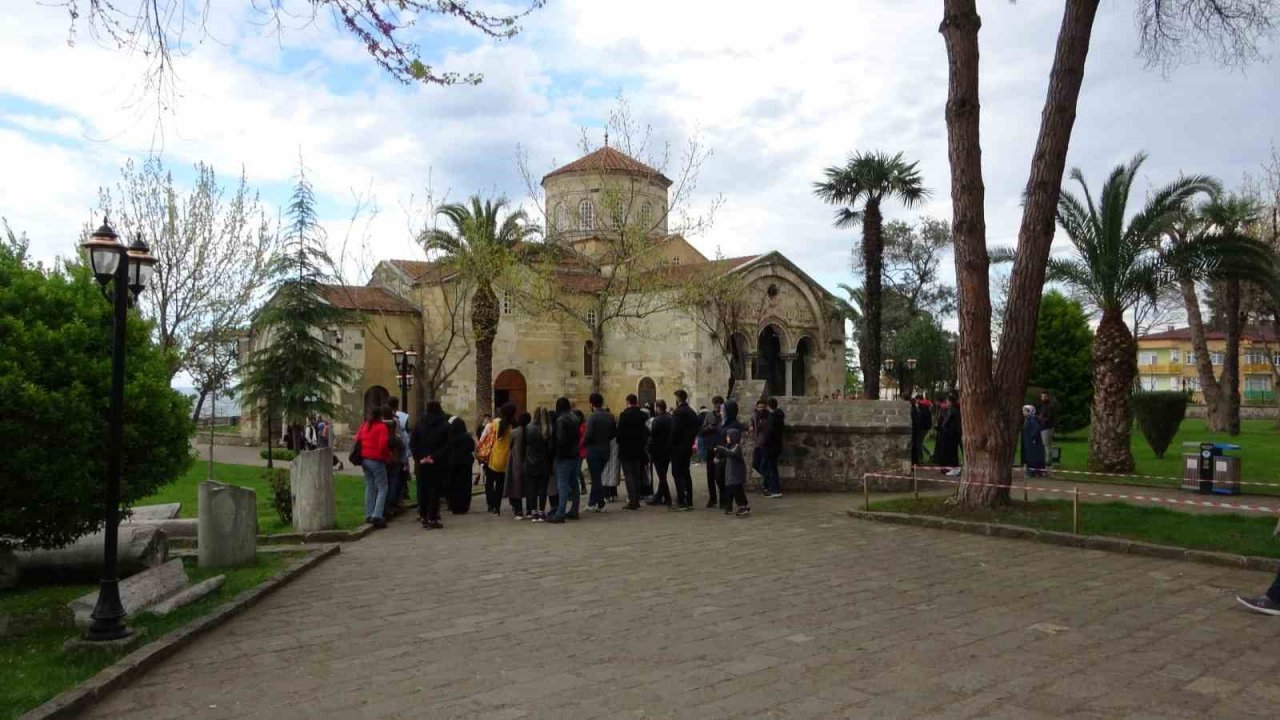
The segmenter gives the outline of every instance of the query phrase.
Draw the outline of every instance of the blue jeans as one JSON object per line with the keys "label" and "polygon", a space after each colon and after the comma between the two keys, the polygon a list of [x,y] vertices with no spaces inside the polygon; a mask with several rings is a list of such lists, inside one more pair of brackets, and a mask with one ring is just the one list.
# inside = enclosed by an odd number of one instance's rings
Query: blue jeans
{"label": "blue jeans", "polygon": [[591,481],[588,507],[600,507],[605,504],[604,489],[602,482],[603,472],[609,461],[610,455],[610,448],[587,448],[587,463]]}
{"label": "blue jeans", "polygon": [[[579,513],[580,497],[579,483],[580,459],[576,458],[556,458],[554,465],[558,494],[557,504],[553,516],[560,520],[566,517],[567,512],[575,516]],[[568,511],[570,499],[572,503],[572,510]]]}
{"label": "blue jeans", "polygon": [[366,516],[376,519],[383,519],[388,490],[387,465],[381,461],[369,459],[363,459],[362,468],[366,482],[365,505]]}
{"label": "blue jeans", "polygon": [[773,493],[780,493],[780,478],[777,465],[778,461],[777,455],[767,450],[763,450],[761,456],[761,461],[760,472],[763,478],[763,484],[766,492]]}

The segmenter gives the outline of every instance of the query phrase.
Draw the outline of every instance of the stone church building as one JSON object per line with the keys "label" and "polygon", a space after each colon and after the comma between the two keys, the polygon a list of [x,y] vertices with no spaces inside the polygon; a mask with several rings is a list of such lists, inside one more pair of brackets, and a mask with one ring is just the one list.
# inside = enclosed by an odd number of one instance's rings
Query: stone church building
{"label": "stone church building", "polygon": [[[780,252],[710,259],[677,234],[668,233],[670,178],[608,145],[547,174],[542,180],[548,224],[543,241],[562,249],[551,270],[531,279],[517,275],[498,288],[500,320],[493,348],[494,405],[512,401],[523,411],[552,406],[562,394],[585,411],[588,396],[596,386],[616,413],[632,392],[648,403],[662,397],[671,403],[675,389],[686,388],[695,408],[729,392],[730,378],[755,379],[770,395],[818,397],[844,387],[845,333],[832,296]],[[365,286],[327,286],[321,299],[357,311],[350,326],[332,329],[356,380],[335,397],[347,416],[334,418],[340,435],[357,423],[365,407],[400,393],[391,349],[411,347],[419,352],[408,409],[416,417],[429,394],[439,399],[449,413],[463,416],[471,426],[481,411],[475,404],[475,347],[471,336],[470,291],[448,265],[440,261],[382,260]],[[707,310],[669,301],[685,287],[730,278],[743,296],[732,319],[708,316]],[[624,286],[628,310],[602,320],[595,310]],[[246,435],[262,434],[256,415],[247,407],[241,423]],[[555,293],[554,303],[531,286]]]}

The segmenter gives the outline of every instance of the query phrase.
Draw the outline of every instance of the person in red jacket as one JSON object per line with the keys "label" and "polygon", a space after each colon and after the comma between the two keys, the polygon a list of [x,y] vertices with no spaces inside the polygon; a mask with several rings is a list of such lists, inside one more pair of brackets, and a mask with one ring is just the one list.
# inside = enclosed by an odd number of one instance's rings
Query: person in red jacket
{"label": "person in red jacket", "polygon": [[388,445],[389,433],[387,426],[383,421],[383,410],[378,406],[369,409],[366,419],[357,432],[353,440],[359,444],[362,467],[366,485],[365,501],[366,521],[378,528],[386,528],[384,513],[388,490],[387,462],[391,459]]}

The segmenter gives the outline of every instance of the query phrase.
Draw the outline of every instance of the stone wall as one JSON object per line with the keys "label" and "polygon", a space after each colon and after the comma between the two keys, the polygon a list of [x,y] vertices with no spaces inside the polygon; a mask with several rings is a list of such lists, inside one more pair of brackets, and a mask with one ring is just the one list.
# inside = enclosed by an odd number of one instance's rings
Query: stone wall
{"label": "stone wall", "polygon": [[[1280,415],[1280,411],[1273,405],[1269,406],[1259,405],[1242,405],[1240,411],[1242,419],[1251,420],[1261,419],[1276,420]],[[1196,418],[1205,418],[1207,414],[1207,409],[1205,405],[1187,405],[1187,417]]]}
{"label": "stone wall", "polygon": [[[786,414],[786,430],[779,471],[784,491],[861,491],[863,474],[870,472],[910,474],[910,404],[904,401],[845,400],[827,401],[811,398],[778,398],[780,407]],[[871,490],[902,492],[911,490],[911,482],[877,477],[871,481]],[[760,478],[753,473],[753,482],[758,484]]]}

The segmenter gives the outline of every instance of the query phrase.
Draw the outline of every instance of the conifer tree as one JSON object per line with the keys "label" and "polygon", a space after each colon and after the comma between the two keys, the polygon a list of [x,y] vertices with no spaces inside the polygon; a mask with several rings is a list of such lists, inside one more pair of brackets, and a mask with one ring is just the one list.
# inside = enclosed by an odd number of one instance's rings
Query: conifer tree
{"label": "conifer tree", "polygon": [[333,262],[325,248],[325,233],[318,221],[313,190],[301,167],[289,205],[282,252],[271,262],[272,297],[258,313],[253,322],[253,333],[264,337],[246,364],[242,385],[246,399],[267,405],[269,415],[278,411],[294,430],[294,448],[301,447],[300,428],[312,414],[332,415],[339,408],[332,400],[334,389],[348,382],[352,374],[333,341],[333,329],[349,320],[349,312],[322,299],[319,288],[332,280],[335,274]]}

